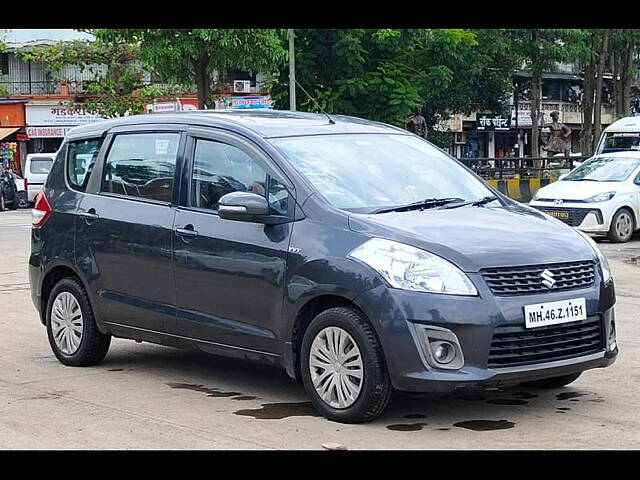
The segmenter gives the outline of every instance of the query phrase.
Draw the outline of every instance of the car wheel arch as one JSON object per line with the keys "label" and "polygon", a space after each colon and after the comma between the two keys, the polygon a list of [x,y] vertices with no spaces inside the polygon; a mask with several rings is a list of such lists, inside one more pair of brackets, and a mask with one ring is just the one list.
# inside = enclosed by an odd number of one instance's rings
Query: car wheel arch
{"label": "car wheel arch", "polygon": [[91,299],[91,293],[85,281],[72,266],[64,262],[60,262],[49,267],[43,276],[40,285],[40,313],[41,321],[44,325],[46,322],[46,309],[51,291],[60,280],[71,277],[78,279]]}

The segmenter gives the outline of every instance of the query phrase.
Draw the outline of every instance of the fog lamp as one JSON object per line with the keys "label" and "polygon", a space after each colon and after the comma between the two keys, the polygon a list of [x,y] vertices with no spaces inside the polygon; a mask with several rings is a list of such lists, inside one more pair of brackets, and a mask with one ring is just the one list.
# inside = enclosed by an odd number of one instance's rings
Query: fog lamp
{"label": "fog lamp", "polygon": [[616,348],[617,344],[616,339],[615,322],[612,321],[610,325],[608,340],[608,350],[613,352]]}
{"label": "fog lamp", "polygon": [[451,362],[455,357],[455,347],[451,343],[447,342],[440,342],[436,341],[431,343],[431,348],[433,352],[434,359],[439,363],[443,364],[447,364]]}
{"label": "fog lamp", "polygon": [[464,356],[460,344],[456,335],[450,330],[440,327],[414,324],[417,332],[421,349],[424,357],[428,365],[432,367],[447,369],[459,369],[463,367],[464,363]]}

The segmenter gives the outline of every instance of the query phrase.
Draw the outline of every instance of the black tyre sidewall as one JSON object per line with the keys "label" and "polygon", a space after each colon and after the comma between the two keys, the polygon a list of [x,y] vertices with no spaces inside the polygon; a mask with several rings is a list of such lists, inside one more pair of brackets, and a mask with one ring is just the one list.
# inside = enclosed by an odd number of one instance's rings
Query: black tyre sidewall
{"label": "black tyre sidewall", "polygon": [[[370,421],[380,414],[388,402],[391,388],[389,378],[379,342],[373,333],[373,329],[364,318],[362,314],[354,309],[342,308],[332,308],[321,313],[313,320],[307,329],[302,343],[300,363],[303,383],[315,408],[328,419],[345,423],[356,423]],[[363,384],[357,400],[354,404],[345,409],[336,409],[325,403],[315,390],[309,369],[309,355],[312,343],[317,334],[325,328],[331,326],[339,327],[348,332],[356,343],[361,355],[364,369]]]}
{"label": "black tyre sidewall", "polygon": [[[633,235],[635,227],[635,221],[633,216],[629,210],[624,208],[617,211],[614,215],[612,219],[610,229],[608,235],[609,240],[615,243],[623,243],[629,241]],[[617,219],[623,213],[629,215],[633,224],[632,226],[631,233],[628,238],[621,238],[618,234],[615,227]]]}
{"label": "black tyre sidewall", "polygon": [[0,190],[0,211],[4,211],[5,209],[5,200],[4,195]]}
{"label": "black tyre sidewall", "polygon": [[[106,354],[110,341],[110,336],[102,334],[96,327],[92,309],[84,288],[77,279],[69,278],[64,278],[54,286],[49,297],[46,309],[46,326],[49,343],[54,354],[61,363],[70,366],[89,366],[100,362]],[[71,356],[61,352],[54,340],[51,324],[51,313],[54,300],[61,292],[70,292],[79,303],[83,318],[83,332],[79,348]]]}

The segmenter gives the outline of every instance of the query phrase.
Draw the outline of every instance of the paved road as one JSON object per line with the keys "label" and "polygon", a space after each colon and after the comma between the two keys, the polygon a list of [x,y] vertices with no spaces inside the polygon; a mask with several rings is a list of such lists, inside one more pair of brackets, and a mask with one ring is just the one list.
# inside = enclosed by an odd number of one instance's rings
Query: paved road
{"label": "paved road", "polygon": [[303,388],[291,382],[283,372],[268,367],[186,351],[116,339],[105,361],[97,367],[73,368],[59,364],[50,351],[45,332],[30,301],[27,271],[30,211],[0,212],[0,433],[0,448],[41,449],[320,449],[324,443],[337,443],[349,449],[594,449],[637,448],[640,438],[640,324],[637,317],[640,310],[640,238],[624,245],[600,243],[610,260],[617,284],[619,342],[621,350],[618,360],[611,368],[588,371],[572,385],[556,392],[528,390],[518,386],[501,390],[472,389],[452,395],[396,397],[388,411],[373,423],[364,425],[341,425],[317,416],[308,403]]}

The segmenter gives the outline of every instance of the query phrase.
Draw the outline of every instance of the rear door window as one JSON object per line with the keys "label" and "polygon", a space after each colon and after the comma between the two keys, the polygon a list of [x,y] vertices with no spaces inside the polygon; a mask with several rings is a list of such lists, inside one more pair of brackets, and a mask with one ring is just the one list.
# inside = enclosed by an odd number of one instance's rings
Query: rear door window
{"label": "rear door window", "polygon": [[67,178],[69,183],[73,189],[85,192],[90,174],[93,170],[94,165],[102,144],[102,138],[92,139],[70,142],[67,147]]}
{"label": "rear door window", "polygon": [[114,139],[106,159],[104,169],[104,176],[101,191],[124,196],[140,198],[164,202],[171,202],[172,198],[177,153],[180,140],[180,133],[141,133],[139,134],[119,134]]}

